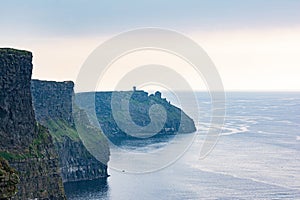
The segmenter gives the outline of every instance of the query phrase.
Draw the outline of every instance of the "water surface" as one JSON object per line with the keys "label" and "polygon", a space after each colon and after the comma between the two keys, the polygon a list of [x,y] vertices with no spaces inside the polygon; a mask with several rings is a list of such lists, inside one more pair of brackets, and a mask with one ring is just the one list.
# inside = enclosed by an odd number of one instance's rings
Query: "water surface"
{"label": "water surface", "polygon": [[[215,148],[205,159],[199,160],[199,153],[210,119],[210,99],[203,93],[198,93],[201,109],[199,122],[197,124],[198,130],[196,138],[190,149],[176,162],[170,166],[154,173],[140,174],[132,174],[112,169],[108,170],[111,175],[107,180],[99,180],[65,184],[68,198],[73,200],[100,199],[110,200],[137,199],[151,200],[156,199],[252,199],[300,199],[300,93],[227,93],[227,112],[224,129]],[[129,142],[125,142],[123,147],[129,149],[123,154],[117,154],[120,164],[129,163],[128,154],[138,151],[146,152],[154,150],[168,144],[165,139],[157,139],[151,143],[134,145]],[[184,139],[188,135],[181,135],[176,142]],[[134,163],[139,167],[143,168],[144,163]]]}

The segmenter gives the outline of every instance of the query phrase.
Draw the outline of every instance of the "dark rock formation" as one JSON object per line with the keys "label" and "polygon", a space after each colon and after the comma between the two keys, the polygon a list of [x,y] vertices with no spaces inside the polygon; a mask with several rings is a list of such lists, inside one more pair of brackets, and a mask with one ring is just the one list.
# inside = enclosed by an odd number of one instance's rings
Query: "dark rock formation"
{"label": "dark rock formation", "polygon": [[[11,49],[0,49],[0,138],[0,156],[8,161],[10,166],[16,169],[21,182],[17,185],[18,192],[12,199],[65,199],[63,187],[58,165],[58,156],[53,145],[52,138],[47,129],[37,124],[35,120],[32,103],[30,84],[32,69],[32,55],[30,52]],[[13,179],[10,181],[15,182]]]}
{"label": "dark rock formation", "polygon": [[31,86],[32,85],[31,89],[33,96],[34,106],[35,112],[35,116],[37,120],[42,122],[50,119],[55,120],[63,120],[67,123],[72,126],[74,125],[72,114],[72,100],[74,84],[72,81],[58,82],[52,81],[48,81],[32,80]]}
{"label": "dark rock formation", "polygon": [[37,129],[38,135],[33,141],[29,148],[29,152],[19,159],[14,159],[11,163],[12,166],[17,169],[20,175],[20,179],[21,183],[18,187],[18,193],[15,199],[32,199],[36,198],[41,199],[65,199],[64,192],[61,175],[59,168],[59,162],[57,153],[54,146],[52,138],[49,132],[46,128],[39,124],[36,129]]}
{"label": "dark rock formation", "polygon": [[32,70],[32,55],[30,52],[11,49],[0,49],[0,115],[1,119],[0,126],[0,133],[1,137],[0,144],[0,151],[7,150],[5,151],[17,152],[21,151],[31,143],[36,136],[35,127],[35,122],[30,93],[30,82]]}
{"label": "dark rock formation", "polygon": [[91,180],[100,178],[104,178],[108,177],[107,169],[107,165],[100,162],[91,155],[87,150],[81,141],[75,141],[66,136],[67,137],[63,137],[61,142],[56,142],[56,146],[60,154],[61,172],[62,170],[63,180],[65,182],[69,182],[85,180]]}
{"label": "dark rock formation", "polygon": [[15,169],[11,168],[8,163],[8,161],[1,157],[0,158],[0,199],[8,199],[15,195],[17,192],[17,184],[20,182],[19,177]]}
{"label": "dark rock formation", "polygon": [[[90,180],[102,177],[107,177],[107,164],[109,157],[109,151],[107,141],[101,141],[98,146],[102,151],[106,159],[104,163],[100,162],[92,156],[90,152],[85,147],[80,139],[74,124],[74,119],[72,115],[72,97],[74,93],[73,91],[74,83],[69,81],[65,82],[42,81],[38,80],[32,80],[32,91],[33,103],[37,120],[42,124],[49,128],[50,132],[55,139],[55,145],[59,153],[61,171],[64,182],[78,181],[85,180]],[[90,122],[85,121],[85,126]],[[90,134],[90,129],[87,134]]]}
{"label": "dark rock formation", "polygon": [[[191,133],[196,131],[195,125],[192,119],[180,109],[171,104],[161,97],[161,93],[156,91],[155,95],[148,95],[148,93],[140,90],[134,90],[132,91],[110,92],[82,93],[76,94],[76,102],[80,108],[84,109],[90,114],[94,108],[93,103],[94,100],[97,118],[101,126],[102,130],[105,134],[113,143],[117,144],[124,139],[134,139],[141,138],[126,134],[127,132],[123,129],[127,129],[126,124],[129,124],[129,121],[133,121],[137,126],[144,127],[151,123],[151,120],[149,114],[151,106],[158,104],[164,108],[167,116],[162,128],[158,130],[156,136],[171,135],[175,133]],[[112,107],[113,103],[117,110],[114,114],[118,116],[124,126],[122,130],[121,129],[116,122],[112,112]],[[125,99],[129,100],[129,114],[128,116],[124,110],[124,105],[126,108],[126,104],[122,105]],[[156,119],[163,119],[163,114],[159,112],[160,113],[155,113]],[[146,132],[156,131],[157,126],[143,131]],[[117,99],[112,103],[112,96]]]}

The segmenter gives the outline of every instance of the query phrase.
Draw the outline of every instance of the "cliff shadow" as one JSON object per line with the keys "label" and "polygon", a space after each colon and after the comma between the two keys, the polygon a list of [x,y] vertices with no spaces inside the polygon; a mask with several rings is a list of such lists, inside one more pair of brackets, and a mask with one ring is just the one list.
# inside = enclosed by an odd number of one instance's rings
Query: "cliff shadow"
{"label": "cliff shadow", "polygon": [[102,178],[98,179],[85,181],[71,182],[64,183],[65,192],[68,200],[77,199],[75,200],[84,199],[95,199],[108,200],[109,198],[109,186],[107,180],[107,178]]}

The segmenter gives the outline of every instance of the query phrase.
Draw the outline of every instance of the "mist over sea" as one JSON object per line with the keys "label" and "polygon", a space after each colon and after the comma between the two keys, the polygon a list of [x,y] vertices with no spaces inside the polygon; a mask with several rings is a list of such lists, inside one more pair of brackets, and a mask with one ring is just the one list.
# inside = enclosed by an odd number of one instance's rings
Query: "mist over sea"
{"label": "mist over sea", "polygon": [[[211,103],[208,93],[197,93],[200,111],[197,126],[198,130],[193,144],[184,155],[172,165],[156,172],[144,174],[131,174],[121,171],[109,170],[110,177],[106,180],[99,180],[65,184],[65,188],[68,198],[72,200],[92,200],[101,199],[105,200],[144,199],[148,200],[159,199],[170,199],[174,200],[189,199],[300,199],[300,93],[277,92],[231,92],[226,94],[226,115],[224,127],[217,144],[213,150],[205,159],[199,160],[199,152],[209,126],[211,111]],[[142,145],[132,141],[123,142],[122,147],[129,150],[121,154],[115,155],[120,162],[131,162],[127,158],[129,154],[137,151],[146,152],[161,148],[168,144],[169,140],[156,138]],[[189,135],[181,135],[175,139],[178,143]],[[136,163],[136,165],[143,167],[143,163]]]}

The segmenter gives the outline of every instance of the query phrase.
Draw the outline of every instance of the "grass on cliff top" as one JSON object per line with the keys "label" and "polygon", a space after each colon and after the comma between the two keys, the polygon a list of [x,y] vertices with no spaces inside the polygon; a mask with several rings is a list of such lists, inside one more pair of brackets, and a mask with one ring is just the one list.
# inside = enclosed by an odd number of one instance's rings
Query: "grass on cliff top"
{"label": "grass on cliff top", "polygon": [[68,123],[63,120],[57,120],[51,119],[46,122],[46,125],[50,132],[53,138],[58,141],[62,141],[63,136],[67,136],[71,139],[76,141],[80,140],[79,136],[75,128],[71,127]]}

